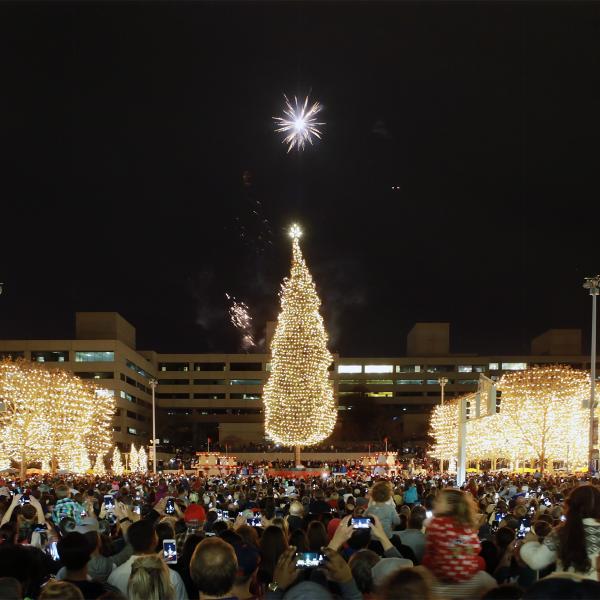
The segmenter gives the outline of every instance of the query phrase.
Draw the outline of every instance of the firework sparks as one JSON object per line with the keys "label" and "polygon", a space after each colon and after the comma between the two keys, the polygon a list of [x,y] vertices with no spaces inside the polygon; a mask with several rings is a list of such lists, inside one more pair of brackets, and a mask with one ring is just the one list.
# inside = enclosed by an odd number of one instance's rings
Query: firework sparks
{"label": "firework sparks", "polygon": [[234,326],[242,332],[242,349],[247,350],[256,346],[256,342],[254,341],[252,319],[249,312],[248,306],[243,302],[238,302],[236,298],[226,293],[227,300],[231,301],[231,305],[229,309],[229,314],[231,322]]}
{"label": "firework sparks", "polygon": [[322,133],[318,127],[324,125],[324,122],[317,122],[316,115],[322,110],[322,106],[318,101],[308,107],[309,97],[306,97],[303,105],[299,105],[297,97],[294,97],[294,104],[292,104],[284,94],[285,102],[285,106],[283,111],[285,116],[281,117],[272,117],[276,123],[276,132],[286,134],[281,143],[288,144],[288,154],[295,146],[297,150],[303,150],[307,141],[312,145],[314,137],[321,139]]}

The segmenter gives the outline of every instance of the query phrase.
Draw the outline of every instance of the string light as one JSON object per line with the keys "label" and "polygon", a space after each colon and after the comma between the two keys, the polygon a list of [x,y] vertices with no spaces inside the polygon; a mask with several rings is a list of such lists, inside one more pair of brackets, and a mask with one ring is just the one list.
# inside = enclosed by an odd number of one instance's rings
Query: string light
{"label": "string light", "polygon": [[[589,414],[583,403],[589,398],[590,379],[588,373],[566,366],[552,365],[508,373],[503,376],[498,385],[501,394],[500,413],[487,416],[487,405],[483,401],[480,406],[482,419],[469,419],[467,423],[466,454],[468,460],[484,460],[505,459],[516,465],[525,461],[537,462],[540,469],[560,461],[572,468],[582,467],[586,464],[588,447]],[[430,454],[436,458],[443,454],[448,459],[457,457],[459,398],[434,408],[430,421],[430,434],[435,441]]]}
{"label": "string light", "polygon": [[111,436],[111,419],[114,412],[114,397],[97,397],[95,388],[70,372],[20,358],[14,361],[10,359],[0,360],[0,396],[3,400],[4,410],[0,412],[0,449],[8,458],[20,463],[22,475],[28,463],[48,461],[53,472],[59,465],[64,468],[76,463],[80,471],[86,464],[83,458],[73,459],[80,456],[81,449],[93,447],[102,450],[108,448],[107,442]]}
{"label": "string light", "polygon": [[138,452],[134,444],[132,443],[130,452],[129,457],[129,472],[139,472],[140,468],[139,467],[139,461]]}
{"label": "string light", "polygon": [[112,471],[113,475],[118,476],[123,475],[124,470],[122,461],[121,454],[117,446],[115,446],[113,450],[112,459]]}
{"label": "string light", "polygon": [[289,232],[292,238],[292,264],[289,278],[284,279],[281,290],[281,310],[271,345],[271,371],[264,388],[265,428],[267,435],[277,443],[289,446],[309,446],[317,443],[329,436],[333,429],[337,416],[332,384],[329,379],[328,369],[333,359],[327,348],[327,336],[319,310],[320,302],[312,277],[301,252],[299,241],[302,232],[298,225],[293,225]]}
{"label": "string light", "polygon": [[145,447],[141,446],[138,453],[138,470],[144,473],[148,471],[148,456]]}

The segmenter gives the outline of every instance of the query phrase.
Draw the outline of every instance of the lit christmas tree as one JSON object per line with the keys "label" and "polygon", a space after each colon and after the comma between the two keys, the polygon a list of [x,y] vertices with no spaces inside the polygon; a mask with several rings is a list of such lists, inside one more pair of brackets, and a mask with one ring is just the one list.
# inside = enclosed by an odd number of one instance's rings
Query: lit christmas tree
{"label": "lit christmas tree", "polygon": [[138,452],[134,444],[132,444],[129,456],[129,471],[134,473],[139,471],[139,461]]}
{"label": "lit christmas tree", "polygon": [[290,232],[293,242],[293,253],[290,277],[284,280],[281,293],[281,309],[271,345],[271,371],[264,389],[265,427],[267,435],[276,442],[288,446],[295,446],[299,457],[299,447],[315,444],[330,436],[335,424],[337,415],[332,385],[329,379],[328,369],[333,359],[327,348],[327,336],[319,310],[320,302],[312,277],[303,258],[299,243],[301,232],[298,226],[294,225]]}
{"label": "lit christmas tree", "polygon": [[138,467],[140,472],[146,473],[148,470],[148,456],[145,447],[141,446],[138,453]]}
{"label": "lit christmas tree", "polygon": [[112,462],[112,471],[114,475],[119,476],[123,475],[123,465],[122,461],[121,454],[117,446],[115,446],[113,451]]}
{"label": "lit christmas tree", "polygon": [[106,474],[106,470],[104,462],[104,459],[103,455],[97,455],[93,470],[95,475],[104,475]]}

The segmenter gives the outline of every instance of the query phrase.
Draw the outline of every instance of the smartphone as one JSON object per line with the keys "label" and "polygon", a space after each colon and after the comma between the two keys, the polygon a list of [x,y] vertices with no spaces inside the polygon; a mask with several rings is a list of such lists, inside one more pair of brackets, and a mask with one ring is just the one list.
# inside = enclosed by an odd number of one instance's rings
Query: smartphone
{"label": "smartphone", "polygon": [[30,503],[30,498],[28,494],[23,494],[18,502],[22,505]]}
{"label": "smartphone", "polygon": [[546,497],[543,501],[543,502],[546,507],[550,507],[552,504],[552,502],[547,498]]}
{"label": "smartphone", "polygon": [[522,522],[516,535],[517,540],[518,539],[523,539],[526,535],[531,529],[531,527],[526,527]]}
{"label": "smartphone", "polygon": [[350,519],[350,523],[354,529],[370,529],[370,523],[374,521],[369,517],[354,517]]}
{"label": "smartphone", "polygon": [[167,515],[171,515],[175,513],[175,506],[173,498],[169,498],[166,503],[165,512]]}
{"label": "smartphone", "polygon": [[496,513],[495,520],[496,522],[500,522],[502,520],[506,517],[506,513]]}
{"label": "smartphone", "polygon": [[105,495],[104,498],[104,505],[106,509],[107,512],[112,512],[115,508],[115,500],[113,496],[111,495]]}
{"label": "smartphone", "polygon": [[229,511],[222,510],[222,520],[229,520]]}
{"label": "smartphone", "polygon": [[134,505],[133,512],[134,512],[139,515],[141,514],[141,506],[137,505],[135,507]]}
{"label": "smartphone", "polygon": [[217,520],[223,520],[223,511],[219,509],[217,509]]}
{"label": "smartphone", "polygon": [[262,526],[261,517],[260,515],[249,518],[247,518],[247,525],[254,527],[260,527]]}
{"label": "smartphone", "polygon": [[296,568],[301,569],[305,569],[314,568],[318,567],[322,565],[324,561],[324,555],[320,553],[316,552],[304,552],[300,553],[296,553],[295,557],[296,561]]}
{"label": "smartphone", "polygon": [[426,518],[432,518],[433,516],[433,512],[431,511],[426,511]]}
{"label": "smartphone", "polygon": [[561,515],[560,520],[560,521],[564,522],[566,521],[566,517],[565,515]]}
{"label": "smartphone", "polygon": [[57,561],[61,559],[60,558],[57,549],[57,541],[53,541],[47,546],[46,551],[51,557],[52,559]]}
{"label": "smartphone", "polygon": [[163,557],[167,565],[168,564],[177,564],[177,558],[176,539],[164,539],[163,542]]}

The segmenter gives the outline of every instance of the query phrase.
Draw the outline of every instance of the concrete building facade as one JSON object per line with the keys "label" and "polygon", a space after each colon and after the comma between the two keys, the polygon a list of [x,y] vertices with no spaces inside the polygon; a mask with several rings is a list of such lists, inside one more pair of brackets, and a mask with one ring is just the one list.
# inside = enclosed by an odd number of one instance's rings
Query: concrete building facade
{"label": "concrete building facade", "polygon": [[[157,435],[163,442],[199,448],[208,437],[237,446],[264,442],[262,389],[270,370],[269,354],[167,354],[136,349],[135,328],[116,313],[76,313],[76,340],[0,340],[0,356],[19,356],[65,368],[112,391],[116,399],[117,411],[114,420],[114,440],[124,449],[133,442],[147,444],[152,437],[150,379],[156,379]],[[448,398],[474,391],[480,373],[497,380],[503,373],[543,364],[567,364],[576,368],[589,369],[589,359],[581,352],[581,332],[577,330],[551,330],[532,340],[532,355],[512,356],[451,354],[450,349],[450,328],[448,323],[417,323],[407,337],[407,355],[394,357],[335,357],[330,370],[340,417],[333,436],[337,440],[381,440],[385,435],[399,444],[413,447],[425,445],[429,415],[432,407],[440,402],[440,377],[447,378],[444,395]]]}

